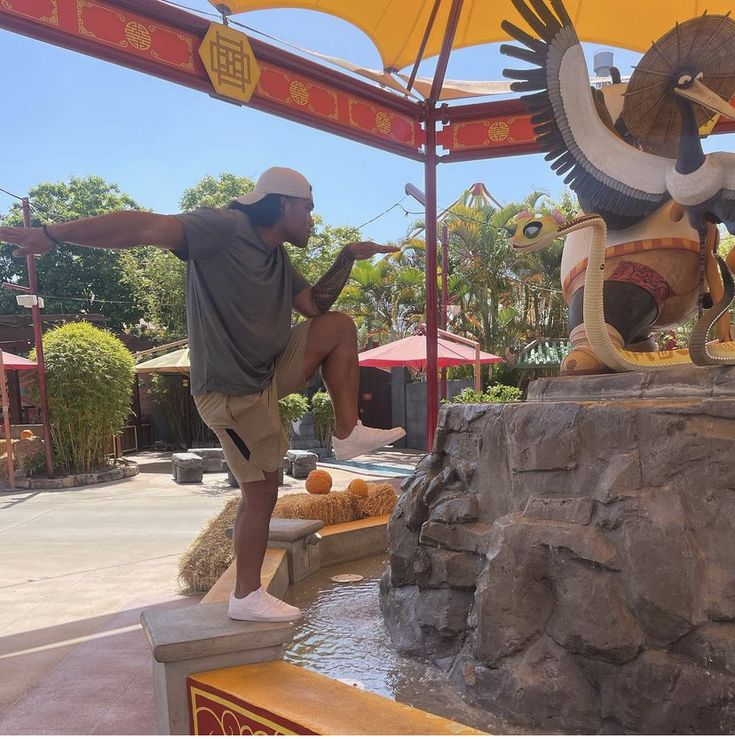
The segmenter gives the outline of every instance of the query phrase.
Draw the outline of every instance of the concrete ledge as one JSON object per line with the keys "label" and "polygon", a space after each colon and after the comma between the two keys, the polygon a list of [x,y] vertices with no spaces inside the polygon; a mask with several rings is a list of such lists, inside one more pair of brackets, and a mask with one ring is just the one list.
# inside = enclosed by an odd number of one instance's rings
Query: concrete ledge
{"label": "concrete ledge", "polygon": [[113,468],[99,472],[74,474],[59,478],[18,478],[15,482],[15,487],[21,489],[58,489],[76,487],[80,487],[132,477],[139,474],[138,464],[128,460],[119,460],[117,465]]}
{"label": "concrete ledge", "polygon": [[710,398],[735,397],[735,367],[676,366],[661,370],[569,377],[542,378],[529,384],[526,400],[537,402],[585,401],[620,399],[682,398],[687,397]]}
{"label": "concrete ledge", "polygon": [[[273,661],[193,674],[187,682],[191,708],[191,732],[197,734],[211,733],[270,734],[287,733],[329,735],[483,735],[483,732],[360,689],[282,661]],[[217,710],[228,714],[228,731],[217,730],[217,725],[223,728]]]}
{"label": "concrete ledge", "polygon": [[150,610],[141,613],[141,623],[152,649],[154,690],[158,730],[158,734],[190,734],[186,683],[189,675],[204,670],[216,670],[234,666],[283,659],[284,644],[293,638],[293,629],[288,623],[261,623],[230,620],[227,614],[227,603],[214,603],[176,609]]}
{"label": "concrete ledge", "polygon": [[193,659],[276,645],[280,646],[292,638],[293,628],[287,623],[261,623],[233,620],[228,617],[226,605],[218,603],[174,609],[158,609],[144,611],[141,616],[141,624],[152,648],[154,660],[163,663]]}
{"label": "concrete ledge", "polygon": [[[268,592],[281,599],[289,586],[287,553],[285,549],[279,548],[267,548],[261,573],[261,582]],[[230,593],[234,590],[236,578],[236,563],[234,560],[200,602],[200,604],[228,602]]]}
{"label": "concrete ledge", "polygon": [[286,550],[288,562],[288,578],[290,584],[296,583],[319,570],[321,565],[320,554],[320,537],[318,532],[323,526],[323,522],[319,520],[272,518],[270,522],[268,541],[268,546],[273,548],[282,547]]}
{"label": "concrete ledge", "polygon": [[269,527],[268,540],[272,547],[275,542],[292,542],[302,538],[305,538],[318,531],[324,527],[324,522],[319,520],[300,519],[271,518]]}
{"label": "concrete ledge", "polygon": [[324,527],[320,532],[322,538],[320,544],[320,560],[322,566],[331,566],[387,552],[388,548],[388,541],[387,524],[390,516],[373,517],[346,523]]}

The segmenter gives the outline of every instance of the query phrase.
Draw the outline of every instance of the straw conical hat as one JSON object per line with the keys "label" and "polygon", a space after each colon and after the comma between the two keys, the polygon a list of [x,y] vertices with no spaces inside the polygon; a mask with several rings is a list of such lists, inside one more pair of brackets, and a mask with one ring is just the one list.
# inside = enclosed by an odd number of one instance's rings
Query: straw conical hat
{"label": "straw conical hat", "polygon": [[[665,141],[677,137],[681,129],[681,118],[677,96],[674,92],[674,86],[681,75],[688,74],[693,77],[702,72],[702,83],[728,102],[735,91],[735,22],[727,15],[705,15],[679,24],[652,45],[635,68],[626,91],[622,115],[628,130],[638,137],[650,141]],[[701,126],[712,117],[713,112],[693,102],[697,126]]]}

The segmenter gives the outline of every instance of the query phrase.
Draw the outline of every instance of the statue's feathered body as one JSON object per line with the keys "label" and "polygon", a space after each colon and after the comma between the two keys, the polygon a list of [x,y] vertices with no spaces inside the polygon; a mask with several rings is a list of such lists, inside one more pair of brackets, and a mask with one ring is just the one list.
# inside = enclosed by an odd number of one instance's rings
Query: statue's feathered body
{"label": "statue's feathered body", "polygon": [[[547,159],[577,195],[583,212],[600,214],[608,231],[608,263],[600,294],[593,297],[602,305],[604,293],[605,315],[613,341],[622,348],[646,341],[651,329],[681,323],[696,309],[699,253],[708,249],[707,274],[714,297],[727,300],[712,251],[716,244],[714,224],[722,222],[735,234],[735,153],[703,154],[697,128],[716,111],[735,118],[735,109],[705,86],[707,82],[728,98],[735,92],[735,23],[727,16],[705,16],[683,23],[654,44],[632,76],[625,98],[622,129],[648,142],[675,142],[679,152],[676,159],[649,153],[630,144],[600,117],[590,86],[583,50],[561,0],[512,0],[535,37],[506,20],[502,28],[524,46],[502,45],[501,52],[531,64],[531,68],[504,70],[514,80],[513,89],[526,94],[524,98],[532,114],[532,122]],[[570,330],[575,350],[564,368],[568,373],[605,370],[587,341],[583,325],[584,273],[580,281],[579,258],[563,259],[565,295],[570,306]],[[580,238],[589,243],[589,232],[576,232],[570,238],[564,253],[580,249]],[[731,358],[711,357],[711,363],[735,363],[735,352]]]}

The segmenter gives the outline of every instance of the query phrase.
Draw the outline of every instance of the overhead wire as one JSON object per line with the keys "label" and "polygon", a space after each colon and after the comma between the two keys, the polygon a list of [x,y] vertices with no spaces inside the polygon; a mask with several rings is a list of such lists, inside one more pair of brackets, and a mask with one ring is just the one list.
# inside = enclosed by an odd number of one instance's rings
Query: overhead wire
{"label": "overhead wire", "polygon": [[[406,216],[411,215],[424,215],[424,211],[412,211],[407,209],[402,205],[408,196],[404,195],[401,199],[355,228],[359,230],[383,217],[396,208],[400,208]],[[98,298],[66,297],[43,295],[42,297],[59,300],[69,300],[93,303],[93,302],[135,305],[134,301],[117,301]],[[503,277],[528,289],[538,291],[561,294],[562,290],[553,288],[529,284],[521,279],[509,274],[502,274]],[[465,221],[491,227],[498,234],[503,229],[488,223],[486,219],[481,219],[461,213],[444,209],[453,216]],[[33,210],[52,217],[56,223],[64,222],[62,218],[46,207],[38,205],[29,199],[29,205]],[[24,198],[0,186],[0,192],[22,201]],[[164,0],[169,4],[184,8],[187,6],[175,4],[169,0]]]}

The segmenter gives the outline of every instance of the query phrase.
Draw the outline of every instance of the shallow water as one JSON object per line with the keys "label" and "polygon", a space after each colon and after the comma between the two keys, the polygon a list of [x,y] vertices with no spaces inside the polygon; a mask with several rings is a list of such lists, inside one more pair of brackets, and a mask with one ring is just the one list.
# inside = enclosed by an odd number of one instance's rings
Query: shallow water
{"label": "shallow water", "polygon": [[[464,702],[446,673],[427,663],[398,655],[392,648],[379,608],[379,579],[387,565],[386,557],[382,555],[320,570],[318,574],[290,587],[285,599],[304,610],[305,616],[299,624],[293,641],[286,646],[286,660],[330,677],[354,684],[367,690],[459,722],[487,732],[509,734],[527,733],[522,728],[507,724],[488,712],[473,707]],[[331,583],[330,576],[345,573],[361,574],[366,579],[352,584]]]}

